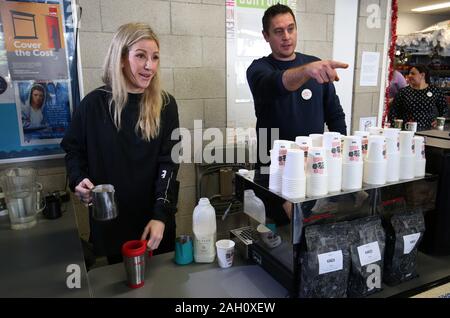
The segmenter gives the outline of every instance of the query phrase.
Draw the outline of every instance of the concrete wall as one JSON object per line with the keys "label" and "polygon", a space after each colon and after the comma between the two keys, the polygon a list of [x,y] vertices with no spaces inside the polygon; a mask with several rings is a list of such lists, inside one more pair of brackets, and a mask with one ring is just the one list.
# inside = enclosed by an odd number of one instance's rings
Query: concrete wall
{"label": "concrete wall", "polygon": [[[226,128],[225,9],[225,1],[219,0],[79,0],[79,4],[83,9],[80,33],[80,51],[83,70],[83,85],[86,93],[102,84],[100,78],[102,63],[112,36],[117,27],[125,22],[138,21],[149,23],[159,35],[161,44],[161,60],[162,76],[164,88],[174,95],[178,103],[181,125],[193,131],[193,119],[204,119],[204,128],[211,127]],[[386,4],[387,0],[362,0],[360,10],[358,32],[357,63],[354,93],[354,103],[353,112],[354,122],[359,122],[359,117],[377,114],[379,87],[365,88],[358,86],[361,54],[364,50],[381,52],[383,47]],[[300,0],[297,4],[297,14],[299,30],[297,50],[318,56],[323,59],[331,59],[333,38],[334,0]],[[177,221],[178,233],[190,233],[192,228],[192,212],[195,205],[195,173],[193,164],[182,164],[178,178],[181,183]],[[65,184],[64,164],[62,160],[28,163],[39,169],[39,177],[47,189],[62,190]],[[382,14],[381,29],[367,29],[365,22],[366,14],[365,9],[370,2],[380,4]],[[86,208],[74,198],[81,236],[87,238],[89,233]]]}
{"label": "concrete wall", "polygon": [[[160,39],[161,64],[163,87],[177,99],[181,126],[193,130],[195,119],[204,119],[204,128],[211,127],[225,128],[226,124],[225,51],[225,0],[178,0],[164,1],[142,0],[80,0],[79,4],[83,9],[80,30],[81,59],[83,67],[83,84],[86,93],[102,84],[100,79],[102,63],[112,36],[119,25],[129,22],[145,22],[152,26]],[[195,203],[195,176],[193,164],[181,164],[178,178],[181,183],[177,221],[178,233],[190,233],[192,226],[192,214]]]}
{"label": "concrete wall", "polygon": [[[387,0],[361,0],[360,4],[358,21],[357,42],[356,62],[353,95],[352,125],[351,132],[359,129],[359,121],[361,117],[368,117],[372,116],[377,117],[378,113],[379,104],[380,84],[383,54]],[[378,86],[360,86],[361,62],[363,51],[376,52],[380,52],[380,64],[378,76]],[[367,19],[371,13],[367,13],[367,7],[371,4],[376,4],[380,6],[381,19],[379,28],[368,26]]]}

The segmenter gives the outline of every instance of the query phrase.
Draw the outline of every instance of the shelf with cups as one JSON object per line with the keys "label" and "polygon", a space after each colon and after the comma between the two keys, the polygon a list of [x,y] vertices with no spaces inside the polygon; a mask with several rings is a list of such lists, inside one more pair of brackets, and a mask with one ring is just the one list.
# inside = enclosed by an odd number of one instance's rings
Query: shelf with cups
{"label": "shelf with cups", "polygon": [[[424,176],[377,185],[363,183],[361,188],[346,191],[332,192],[319,196],[299,198],[290,198],[268,188],[268,175],[257,170],[245,175],[236,174],[236,180],[237,192],[243,192],[249,189],[253,190],[264,203],[266,211],[266,223],[275,223],[276,233],[281,237],[281,243],[274,247],[267,244],[262,240],[256,239],[250,247],[249,258],[259,264],[288,290],[293,297],[298,297],[301,286],[300,279],[302,270],[300,258],[306,246],[305,232],[308,227],[315,226],[330,225],[366,219],[390,213],[399,213],[405,210],[419,207],[426,212],[433,210],[433,191],[437,184],[437,175],[428,174]],[[383,293],[379,293],[379,297],[388,297],[431,282],[436,275],[429,276],[427,272],[421,272],[423,279],[391,289],[385,286]],[[286,203],[291,203],[291,212],[284,209]],[[419,263],[429,258],[420,256]],[[420,192],[424,190],[429,192],[425,195]],[[428,264],[420,267],[429,268]]]}
{"label": "shelf with cups", "polygon": [[238,175],[247,181],[252,183],[256,187],[265,191],[271,192],[272,194],[292,203],[303,203],[336,196],[343,195],[365,191],[407,183],[427,179],[432,179],[436,177],[431,174],[427,174],[422,177],[415,177],[411,179],[405,180],[400,180],[392,182],[388,182],[381,185],[362,183],[362,187],[357,189],[347,190],[346,191],[342,190],[334,192],[329,192],[326,194],[318,196],[311,196],[292,198],[294,197],[288,197],[284,195],[280,192],[271,190],[268,187],[268,175],[264,177],[260,177],[255,180],[255,171],[250,171],[249,175],[244,175],[236,174]]}
{"label": "shelf with cups", "polygon": [[[301,270],[301,255],[305,255],[306,247],[310,248],[306,233],[313,226],[332,226],[348,222],[358,222],[361,227],[367,222],[381,222],[381,218],[390,220],[387,215],[412,211],[417,208],[424,212],[432,210],[437,184],[437,175],[425,174],[424,138],[419,136],[414,137],[414,132],[391,128],[374,128],[367,132],[358,132],[351,136],[340,136],[335,133],[325,133],[321,136],[297,137],[296,141],[275,141],[271,154],[271,165],[258,170],[236,174],[236,192],[239,199],[245,201],[244,192],[251,190],[265,203],[266,224],[274,224],[275,232],[281,237],[281,243],[274,247],[267,244],[262,239],[251,245],[250,257],[260,264],[290,291],[292,295],[298,295],[302,286],[300,282]],[[351,239],[341,235],[341,239]],[[427,190],[425,195],[420,191]]]}

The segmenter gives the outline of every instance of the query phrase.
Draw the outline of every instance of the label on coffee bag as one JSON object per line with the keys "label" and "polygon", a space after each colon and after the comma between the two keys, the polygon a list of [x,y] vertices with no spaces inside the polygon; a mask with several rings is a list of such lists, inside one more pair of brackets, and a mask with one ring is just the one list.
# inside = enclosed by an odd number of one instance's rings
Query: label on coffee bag
{"label": "label on coffee bag", "polygon": [[382,260],[381,259],[381,255],[379,245],[377,241],[363,245],[357,247],[359,258],[362,267],[363,266]]}
{"label": "label on coffee bag", "polygon": [[404,244],[404,254],[408,254],[413,250],[417,243],[420,237],[420,233],[416,233],[412,234],[403,236]]}
{"label": "label on coffee bag", "polygon": [[319,274],[325,274],[331,272],[338,271],[343,269],[343,257],[342,250],[338,250],[332,252],[320,254],[318,255],[319,267]]}

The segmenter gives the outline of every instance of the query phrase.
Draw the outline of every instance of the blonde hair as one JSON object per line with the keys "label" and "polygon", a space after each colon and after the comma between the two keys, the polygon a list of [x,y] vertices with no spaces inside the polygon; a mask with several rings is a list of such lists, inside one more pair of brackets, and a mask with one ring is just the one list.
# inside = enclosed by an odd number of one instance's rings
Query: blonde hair
{"label": "blonde hair", "polygon": [[[121,124],[121,113],[126,104],[128,99],[127,80],[122,70],[122,60],[127,57],[130,47],[141,40],[154,40],[159,49],[159,40],[149,25],[142,23],[128,23],[119,27],[112,40],[104,63],[102,79],[104,83],[112,89],[112,96],[109,102],[110,112],[113,112],[113,120],[116,127],[120,130]],[[158,68],[148,87],[144,91],[139,106],[139,118],[135,128],[137,133],[140,132],[143,139],[148,141],[155,137],[159,134],[161,110],[168,102],[168,94],[161,89],[160,78],[160,69],[158,65]],[[114,109],[111,108],[114,103]]]}

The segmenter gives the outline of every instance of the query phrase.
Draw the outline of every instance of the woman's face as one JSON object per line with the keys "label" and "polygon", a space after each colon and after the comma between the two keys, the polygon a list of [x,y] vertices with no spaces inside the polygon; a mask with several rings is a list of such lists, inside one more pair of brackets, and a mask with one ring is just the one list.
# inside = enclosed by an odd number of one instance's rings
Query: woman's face
{"label": "woman's face", "polygon": [[31,106],[32,106],[36,108],[41,108],[44,98],[44,93],[38,90],[33,90],[31,94]]}
{"label": "woman's face", "polygon": [[142,93],[149,86],[152,79],[158,70],[159,64],[159,49],[155,41],[146,39],[134,43],[130,48],[127,57],[123,58],[122,65],[123,71],[127,81],[127,88],[129,93]]}
{"label": "woman's face", "polygon": [[421,84],[424,84],[425,82],[425,73],[420,73],[417,69],[413,67],[410,71],[408,75],[408,81],[411,87],[414,88],[419,88]]}

